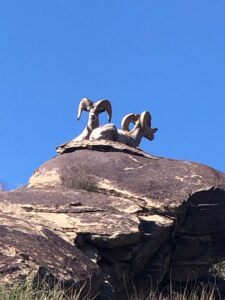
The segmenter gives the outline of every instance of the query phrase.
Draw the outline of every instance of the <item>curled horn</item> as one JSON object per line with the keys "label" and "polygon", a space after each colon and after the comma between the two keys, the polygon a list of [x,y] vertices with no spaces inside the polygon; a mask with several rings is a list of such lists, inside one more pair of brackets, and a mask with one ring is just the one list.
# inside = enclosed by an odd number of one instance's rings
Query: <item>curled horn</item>
{"label": "curled horn", "polygon": [[145,131],[145,135],[144,135],[147,139],[152,140],[154,139],[154,133],[159,129],[155,128],[151,128],[151,114],[148,112],[143,112],[140,117],[140,123],[142,127]]}
{"label": "curled horn", "polygon": [[105,100],[100,100],[95,103],[95,107],[97,112],[100,113],[106,111],[108,114],[108,120],[110,123],[112,116],[112,108],[111,104],[109,100],[103,99]]}
{"label": "curled horn", "polygon": [[121,125],[122,130],[127,131],[129,131],[129,126],[131,122],[135,124],[138,120],[140,116],[140,115],[132,113],[128,114],[125,116],[124,117],[122,120]]}
{"label": "curled horn", "polygon": [[82,98],[79,105],[78,109],[77,120],[79,120],[82,114],[82,111],[84,110],[88,111],[86,110],[89,110],[89,106],[90,107],[93,105],[93,101],[89,100],[91,99],[86,98]]}

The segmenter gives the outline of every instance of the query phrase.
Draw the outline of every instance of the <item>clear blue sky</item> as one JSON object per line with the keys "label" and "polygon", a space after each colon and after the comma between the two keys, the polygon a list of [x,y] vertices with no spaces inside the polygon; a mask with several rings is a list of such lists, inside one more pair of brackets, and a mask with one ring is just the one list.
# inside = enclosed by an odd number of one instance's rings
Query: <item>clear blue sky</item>
{"label": "clear blue sky", "polygon": [[[127,113],[148,110],[152,113],[153,126],[160,128],[153,142],[143,141],[140,147],[153,154],[172,158],[198,161],[225,172],[225,0],[174,0],[161,1],[155,0],[41,0],[36,1],[24,0],[1,0],[0,5],[0,110],[0,179],[7,183],[10,189],[26,183],[32,172],[44,162],[54,156],[57,145],[78,135],[86,124],[87,115],[83,114],[81,122],[76,121],[77,106],[81,97],[88,97],[94,100],[105,98],[111,99],[113,106],[113,121],[118,127],[122,117]],[[106,122],[106,117],[102,116],[102,122]]]}

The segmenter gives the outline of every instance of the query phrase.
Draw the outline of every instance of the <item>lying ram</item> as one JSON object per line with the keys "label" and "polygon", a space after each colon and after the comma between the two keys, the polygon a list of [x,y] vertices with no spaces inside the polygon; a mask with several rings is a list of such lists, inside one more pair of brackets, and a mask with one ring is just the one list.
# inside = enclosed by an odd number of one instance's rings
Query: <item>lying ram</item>
{"label": "lying ram", "polygon": [[80,141],[89,139],[90,135],[94,129],[98,128],[99,126],[99,114],[105,111],[108,113],[108,120],[110,123],[112,116],[112,109],[111,104],[109,100],[100,100],[94,103],[92,100],[86,98],[82,98],[79,105],[78,110],[77,120],[79,120],[81,116],[83,111],[87,111],[89,113],[88,122],[87,126],[85,128],[81,134],[72,141]]}
{"label": "lying ram", "polygon": [[[154,133],[159,129],[155,128],[151,128],[151,116],[149,112],[143,112],[141,115],[132,113],[125,116],[122,121],[121,125],[121,129],[117,129],[114,124],[110,124],[99,127],[93,130],[90,135],[89,140],[110,140],[119,142],[128,145],[132,147],[138,147],[143,137],[147,138],[149,140],[154,140]],[[129,130],[130,123],[134,124],[133,130]]]}

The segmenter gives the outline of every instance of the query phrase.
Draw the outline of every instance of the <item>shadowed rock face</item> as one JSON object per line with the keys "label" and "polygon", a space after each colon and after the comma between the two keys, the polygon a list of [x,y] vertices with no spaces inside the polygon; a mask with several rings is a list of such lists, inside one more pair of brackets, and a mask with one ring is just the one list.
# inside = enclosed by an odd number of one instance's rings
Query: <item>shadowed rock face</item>
{"label": "shadowed rock face", "polygon": [[225,213],[225,175],[209,167],[191,162],[173,160],[150,156],[137,149],[132,150],[128,147],[112,143],[105,145],[89,142],[89,145],[73,145],[73,152],[67,151],[42,165],[32,176],[26,188],[0,193],[1,225],[1,258],[0,272],[4,280],[33,274],[34,279],[41,270],[50,275],[57,281],[63,282],[71,285],[75,282],[79,287],[85,281],[91,280],[92,294],[99,292],[102,299],[111,299],[123,290],[125,282],[135,282],[137,277],[147,280],[151,276],[156,283],[170,276],[176,281],[194,280],[206,272],[210,265],[225,258]]}

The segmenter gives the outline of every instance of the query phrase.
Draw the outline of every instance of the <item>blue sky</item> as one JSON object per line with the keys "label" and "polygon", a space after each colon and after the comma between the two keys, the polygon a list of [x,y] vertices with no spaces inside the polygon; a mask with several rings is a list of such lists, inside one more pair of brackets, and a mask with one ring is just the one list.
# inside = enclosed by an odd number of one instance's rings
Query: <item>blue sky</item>
{"label": "blue sky", "polygon": [[[225,119],[225,1],[193,0],[184,1],[132,0],[43,0],[36,1],[23,0],[1,0],[0,5],[0,116],[0,180],[6,182],[9,188],[15,188],[26,183],[35,169],[55,155],[55,146],[78,135],[86,124],[87,115],[83,115],[80,121],[76,121],[77,105],[82,97],[88,97],[94,100],[105,98],[111,100],[113,107],[113,121],[118,127],[122,118],[127,113],[147,110],[151,112],[154,126],[160,128],[154,141],[142,140],[141,147],[152,154],[171,158],[198,161],[225,172]],[[102,115],[102,123],[106,122],[106,117]]]}

